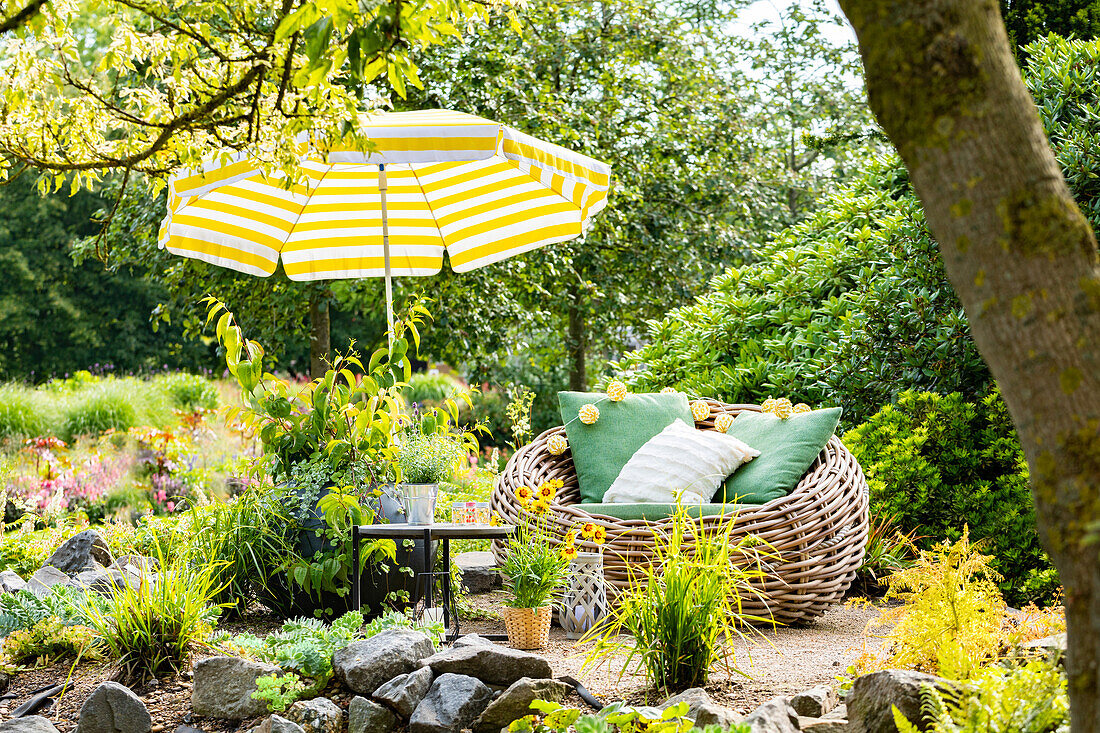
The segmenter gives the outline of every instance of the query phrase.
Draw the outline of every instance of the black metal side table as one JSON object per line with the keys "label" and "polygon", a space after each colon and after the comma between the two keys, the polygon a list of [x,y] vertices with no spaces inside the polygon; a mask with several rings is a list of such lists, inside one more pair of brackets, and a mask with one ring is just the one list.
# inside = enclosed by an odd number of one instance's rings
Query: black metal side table
{"label": "black metal side table", "polygon": [[[441,595],[444,617],[445,639],[451,642],[459,637],[459,621],[457,611],[457,600],[451,592],[450,575],[450,555],[449,540],[454,539],[507,539],[515,530],[515,525],[503,525],[495,526],[480,524],[436,523],[419,525],[404,523],[360,525],[354,529],[352,546],[353,562],[352,589],[354,608],[358,610],[361,606],[360,580],[361,576],[360,539],[391,539],[397,542],[407,539],[424,540],[424,565],[426,572],[419,574],[418,581],[426,582],[424,597],[426,609],[434,607],[434,587],[437,579],[443,578]],[[443,571],[436,571],[434,554],[431,549],[433,540],[438,540],[441,544]],[[497,635],[487,635],[491,640]]]}

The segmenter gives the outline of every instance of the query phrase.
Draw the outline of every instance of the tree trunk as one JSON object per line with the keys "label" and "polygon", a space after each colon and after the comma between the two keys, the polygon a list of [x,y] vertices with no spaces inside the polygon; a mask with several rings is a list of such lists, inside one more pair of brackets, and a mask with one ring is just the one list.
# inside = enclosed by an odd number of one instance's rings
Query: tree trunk
{"label": "tree trunk", "polygon": [[576,294],[572,297],[568,310],[568,336],[566,344],[570,367],[569,372],[569,389],[575,391],[586,391],[587,387],[586,357],[587,345],[587,332],[580,294]]}
{"label": "tree trunk", "polygon": [[329,294],[327,290],[318,289],[313,292],[310,299],[310,379],[317,379],[325,374],[329,367],[330,337]]}
{"label": "tree trunk", "polygon": [[1049,147],[1032,101],[1015,64],[996,3],[989,0],[839,0],[856,31],[866,71],[870,105],[906,163],[945,262],[947,273],[966,309],[976,343],[995,376],[1015,422],[1029,465],[1040,533],[1065,585],[1069,637],[1067,667],[1073,731],[1100,730],[1100,565],[1095,541],[1100,520],[1100,272],[1094,235],[1073,200]]}

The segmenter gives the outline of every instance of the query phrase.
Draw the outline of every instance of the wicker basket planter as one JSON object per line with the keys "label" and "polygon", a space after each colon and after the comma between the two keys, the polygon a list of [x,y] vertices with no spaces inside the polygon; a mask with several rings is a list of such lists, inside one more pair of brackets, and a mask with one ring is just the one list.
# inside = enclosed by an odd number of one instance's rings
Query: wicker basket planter
{"label": "wicker basket planter", "polygon": [[535,650],[543,648],[547,644],[551,625],[552,609],[549,605],[538,608],[519,608],[504,606],[501,611],[504,620],[510,646],[517,649],[526,650]]}
{"label": "wicker basket planter", "polygon": [[[788,624],[812,620],[843,598],[863,560],[868,534],[868,488],[862,469],[841,441],[834,435],[792,493],[763,505],[743,506],[734,514],[703,517],[702,524],[709,526],[732,521],[734,539],[752,534],[770,549],[769,558],[762,563],[765,576],[754,583],[753,592],[740,599],[744,613]],[[609,601],[614,603],[616,594],[629,585],[630,567],[653,562],[653,536],[667,521],[624,520],[605,515],[590,514],[580,502],[579,486],[570,450],[558,456],[550,454],[546,443],[551,436],[564,434],[563,427],[550,429],[514,453],[497,480],[490,506],[507,523],[517,523],[521,515],[514,491],[518,486],[534,486],[553,478],[565,482],[547,514],[546,529],[560,541],[579,523],[592,522],[607,529],[607,539],[603,549],[603,572]],[[698,429],[714,429],[714,421],[720,414],[736,415],[743,411],[760,411],[756,405],[731,405],[707,399],[711,409],[706,420],[695,423]],[[577,537],[577,550],[596,553],[601,547]],[[493,550],[499,561],[503,556],[504,544],[494,541]]]}

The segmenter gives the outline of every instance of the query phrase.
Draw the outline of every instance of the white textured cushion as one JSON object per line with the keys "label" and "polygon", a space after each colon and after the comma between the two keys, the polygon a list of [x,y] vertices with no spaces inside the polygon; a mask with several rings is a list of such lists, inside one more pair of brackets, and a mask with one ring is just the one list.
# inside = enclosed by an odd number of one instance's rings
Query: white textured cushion
{"label": "white textured cushion", "polygon": [[720,484],[741,465],[761,454],[738,439],[720,432],[698,430],[677,418],[673,423],[647,442],[628,460],[602,499],[606,503],[633,503],[637,502],[698,504],[710,502]]}

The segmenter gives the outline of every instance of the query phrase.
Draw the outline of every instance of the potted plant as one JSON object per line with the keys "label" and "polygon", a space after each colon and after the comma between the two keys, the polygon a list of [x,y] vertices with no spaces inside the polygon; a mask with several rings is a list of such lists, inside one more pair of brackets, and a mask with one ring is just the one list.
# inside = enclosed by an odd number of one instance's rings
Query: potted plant
{"label": "potted plant", "polygon": [[545,482],[536,489],[521,487],[516,491],[524,512],[522,524],[508,542],[507,553],[501,569],[505,579],[505,589],[511,596],[502,611],[510,646],[520,649],[539,649],[547,644],[552,616],[552,606],[559,598],[568,574],[570,562],[578,553],[571,539],[560,545],[553,542],[545,528],[546,516],[549,506],[562,484],[559,479]]}
{"label": "potted plant", "polygon": [[396,454],[396,465],[399,482],[396,486],[397,493],[402,497],[407,521],[413,524],[427,524],[433,521],[439,484],[451,480],[457,468],[468,454],[468,448],[463,438],[446,430],[425,431],[423,421],[414,419],[403,433]]}

